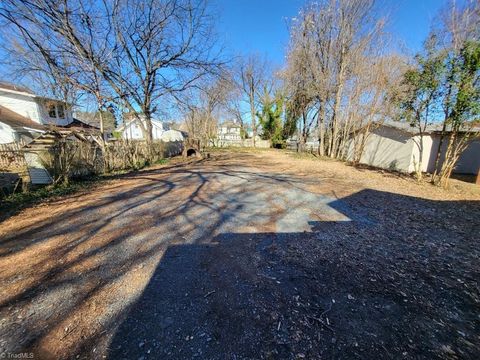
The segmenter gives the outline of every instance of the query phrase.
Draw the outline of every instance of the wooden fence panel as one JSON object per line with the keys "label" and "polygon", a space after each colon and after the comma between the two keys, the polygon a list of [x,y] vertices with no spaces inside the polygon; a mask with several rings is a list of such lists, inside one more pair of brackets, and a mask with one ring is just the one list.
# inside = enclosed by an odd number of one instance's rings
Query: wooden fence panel
{"label": "wooden fence panel", "polygon": [[25,166],[25,162],[22,149],[23,143],[14,142],[14,143],[0,144],[0,169],[15,169],[20,168]]}

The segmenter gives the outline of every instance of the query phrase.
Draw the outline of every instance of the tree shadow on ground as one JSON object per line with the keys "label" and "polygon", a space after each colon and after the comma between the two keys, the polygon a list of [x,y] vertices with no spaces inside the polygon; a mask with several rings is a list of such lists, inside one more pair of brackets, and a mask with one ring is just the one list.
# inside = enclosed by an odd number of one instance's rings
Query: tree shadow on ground
{"label": "tree shadow on ground", "polygon": [[133,305],[110,341],[108,357],[112,359],[171,359],[332,358],[478,358],[480,352],[478,311],[480,295],[477,280],[480,276],[478,241],[480,202],[456,201],[433,201],[367,189],[342,199],[332,201],[328,205],[349,217],[347,221],[310,221],[311,231],[285,233],[269,232],[205,234],[194,243],[176,244],[168,247],[140,298]]}
{"label": "tree shadow on ground", "polygon": [[[66,187],[46,188],[47,185],[38,185],[29,190],[30,192],[19,194],[19,199],[14,199],[6,200],[0,196],[0,222],[4,221],[17,214],[22,210],[33,206],[41,202],[54,204],[60,198],[66,195],[71,199],[76,198],[80,198],[90,191],[94,191],[98,187],[109,181],[126,179],[141,175],[145,175],[158,173],[159,169],[154,167],[140,170],[133,170],[127,173],[121,174],[107,174],[100,176],[90,176],[73,179],[73,183]],[[193,161],[190,161],[161,167],[160,169],[167,171],[180,168]],[[0,174],[1,179],[2,173]]]}
{"label": "tree shadow on ground", "polygon": [[168,245],[180,242],[191,242],[227,223],[247,205],[255,212],[245,213],[241,221],[245,223],[259,215],[254,211],[264,211],[264,207],[254,208],[255,200],[264,186],[279,183],[289,187],[297,181],[278,174],[262,174],[231,168],[227,164],[221,168],[190,167],[180,166],[142,172],[121,177],[122,182],[109,185],[103,193],[98,192],[59,200],[51,207],[34,209],[30,214],[33,218],[21,218],[19,224],[9,224],[16,229],[0,239],[0,282],[3,290],[0,299],[0,353],[7,352],[33,351],[41,357],[66,358],[84,348],[88,358],[103,352],[104,348],[93,353],[99,339],[104,339],[111,334],[132,301],[140,294]]}
{"label": "tree shadow on ground", "polygon": [[[125,175],[99,192],[59,200],[45,208],[34,209],[11,226],[16,230],[0,240],[0,353],[33,351],[38,358],[98,358],[105,355],[111,358],[277,358],[333,356],[371,358],[372,354],[388,357],[412,356],[439,357],[457,356],[474,359],[478,353],[478,277],[478,231],[480,211],[480,202],[439,202],[366,189],[338,200],[307,190],[317,179],[260,171],[250,167],[251,157],[240,155],[233,163],[228,157]],[[268,166],[256,160],[255,166]]]}

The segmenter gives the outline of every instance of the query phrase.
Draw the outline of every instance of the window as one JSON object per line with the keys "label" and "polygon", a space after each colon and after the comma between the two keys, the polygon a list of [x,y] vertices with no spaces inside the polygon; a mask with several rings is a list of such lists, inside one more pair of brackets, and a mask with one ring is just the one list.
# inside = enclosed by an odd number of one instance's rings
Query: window
{"label": "window", "polygon": [[48,111],[48,113],[49,117],[54,118],[58,117],[56,115],[56,108],[54,103],[50,103],[47,105]]}
{"label": "window", "polygon": [[46,109],[50,118],[56,118],[65,119],[65,108],[64,104],[60,103],[52,102],[47,102],[46,105]]}
{"label": "window", "polygon": [[65,113],[63,104],[57,104],[57,114],[59,118],[64,119],[65,117]]}

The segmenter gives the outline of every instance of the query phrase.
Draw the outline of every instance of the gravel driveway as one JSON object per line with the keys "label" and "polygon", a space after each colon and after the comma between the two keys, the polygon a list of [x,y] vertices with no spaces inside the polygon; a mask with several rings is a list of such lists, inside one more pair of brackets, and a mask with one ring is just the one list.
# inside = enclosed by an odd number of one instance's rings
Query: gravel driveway
{"label": "gravel driveway", "polygon": [[254,153],[219,153],[202,162],[180,163],[124,176],[84,193],[55,200],[24,211],[0,224],[0,353],[28,352],[37,358],[124,359],[365,359],[380,358],[403,359],[480,359],[480,246],[480,198],[464,199],[417,185],[407,180],[374,173],[368,181],[366,173],[337,164],[310,165],[314,171],[307,172],[290,156],[269,157],[269,152]]}

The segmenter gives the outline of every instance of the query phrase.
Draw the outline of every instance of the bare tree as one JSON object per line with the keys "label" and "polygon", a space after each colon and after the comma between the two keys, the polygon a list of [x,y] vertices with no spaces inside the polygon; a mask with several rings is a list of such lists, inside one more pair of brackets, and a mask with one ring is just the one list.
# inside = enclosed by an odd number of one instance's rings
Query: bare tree
{"label": "bare tree", "polygon": [[332,157],[342,157],[345,152],[343,148],[349,128],[353,125],[347,108],[350,100],[365,98],[357,87],[365,82],[361,79],[367,74],[359,64],[370,57],[378,56],[378,50],[374,55],[372,50],[380,47],[378,46],[385,20],[377,14],[374,0],[325,0],[307,5],[299,14],[292,25],[287,67],[287,88],[290,88],[290,99],[296,99],[297,108],[302,109],[299,115],[304,126],[316,124],[318,133],[320,154]]}
{"label": "bare tree", "polygon": [[237,82],[236,71],[238,69],[230,68],[223,72],[223,76],[225,84],[225,86],[228,90],[225,94],[225,110],[228,115],[227,117],[233,117],[234,120],[239,123],[242,131],[242,136],[246,136],[246,125],[244,122],[245,115],[251,111],[245,111],[243,104],[244,104],[244,94],[241,87]]}
{"label": "bare tree", "polygon": [[[37,93],[45,97],[49,97],[63,100],[71,110],[80,100],[84,95],[72,82],[65,72],[60,71],[57,67],[47,61],[45,55],[35,51],[35,49],[30,46],[31,44],[20,41],[18,37],[12,36],[11,31],[7,34],[3,32],[0,35],[0,47],[5,55],[2,60],[1,64],[6,72],[9,72],[10,77],[16,81],[25,83]],[[0,24],[7,26],[5,20]]]}
{"label": "bare tree", "polygon": [[354,164],[359,164],[367,141],[372,131],[387,120],[392,121],[398,119],[397,98],[402,86],[401,80],[407,66],[407,60],[404,56],[397,54],[383,55],[366,57],[355,66],[361,67],[357,71],[361,76],[357,77],[347,103],[347,119],[342,131],[341,159],[350,158]]}
{"label": "bare tree", "polygon": [[233,84],[224,72],[222,75],[213,79],[205,80],[198,88],[192,89],[182,98],[179,104],[183,110],[185,131],[186,129],[192,138],[199,140],[202,147],[211,145],[217,134],[217,126],[219,117],[223,116],[228,109],[228,102],[230,97],[230,93],[234,91]]}
{"label": "bare tree", "polygon": [[257,134],[256,116],[260,105],[260,97],[264,87],[267,83],[268,75],[268,63],[258,55],[252,55],[248,57],[239,59],[236,70],[236,83],[243,96],[243,100],[248,104],[250,112],[250,117],[253,134],[253,144],[255,147],[255,143]]}
{"label": "bare tree", "polygon": [[[303,151],[304,145],[310,133],[312,121],[308,122],[307,114],[317,95],[312,64],[311,59],[312,52],[311,48],[312,44],[308,36],[308,29],[310,22],[306,19],[302,17],[302,21],[293,29],[289,51],[287,57],[287,64],[286,69],[282,72],[282,76],[288,96],[287,103],[287,116],[291,122],[298,122],[297,131],[298,129],[299,146],[298,150]],[[321,146],[322,150],[320,152],[323,156],[323,146]]]}
{"label": "bare tree", "polygon": [[179,0],[116,0],[97,2],[92,0],[66,1],[41,0],[37,1],[5,0],[0,7],[0,16],[8,21],[24,43],[41,54],[55,71],[71,75],[76,74],[77,84],[86,85],[98,76],[102,79],[89,88],[93,95],[102,100],[104,96],[100,84],[106,84],[120,106],[124,107],[137,117],[148,143],[152,143],[152,128],[151,117],[157,110],[158,100],[166,96],[175,96],[192,86],[198,79],[215,70],[219,62],[217,54],[213,51],[214,37],[211,17],[207,14],[205,1]]}

